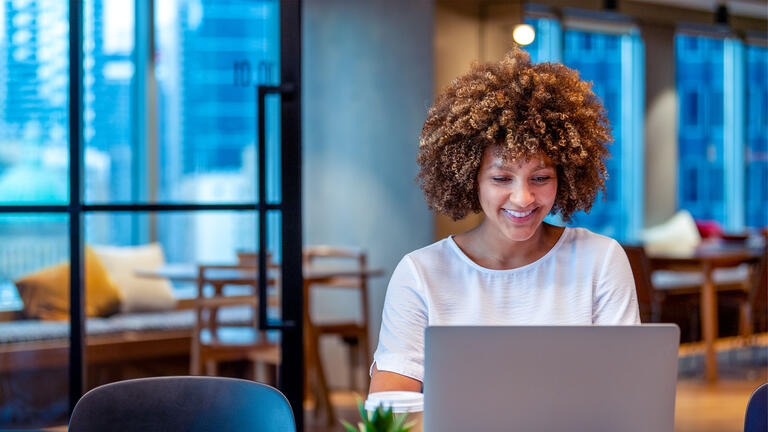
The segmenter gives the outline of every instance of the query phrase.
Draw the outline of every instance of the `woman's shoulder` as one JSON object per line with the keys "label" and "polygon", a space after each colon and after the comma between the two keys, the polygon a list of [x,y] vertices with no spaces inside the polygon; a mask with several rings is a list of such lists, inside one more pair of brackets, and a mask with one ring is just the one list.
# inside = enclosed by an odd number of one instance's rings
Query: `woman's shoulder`
{"label": "woman's shoulder", "polygon": [[565,248],[581,253],[591,251],[597,254],[609,254],[620,248],[619,243],[613,238],[603,235],[595,233],[586,228],[580,227],[567,227],[564,235],[567,235],[566,242],[571,248]]}
{"label": "woman's shoulder", "polygon": [[425,264],[432,263],[436,261],[443,261],[455,254],[453,250],[455,244],[451,237],[447,237],[443,239],[413,251],[405,255],[404,260],[408,259],[415,264]]}

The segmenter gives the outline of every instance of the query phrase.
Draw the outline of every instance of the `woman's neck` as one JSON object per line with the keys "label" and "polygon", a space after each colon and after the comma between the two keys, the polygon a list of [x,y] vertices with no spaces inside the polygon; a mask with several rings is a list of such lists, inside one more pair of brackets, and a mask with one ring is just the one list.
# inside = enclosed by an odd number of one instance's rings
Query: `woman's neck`
{"label": "woman's neck", "polygon": [[455,236],[454,241],[467,256],[480,266],[492,269],[500,270],[517,268],[534,262],[546,255],[557,242],[564,231],[564,227],[559,227],[543,223],[530,238],[522,241],[514,241],[498,235],[498,231],[491,231],[484,222],[478,226],[464,233]]}

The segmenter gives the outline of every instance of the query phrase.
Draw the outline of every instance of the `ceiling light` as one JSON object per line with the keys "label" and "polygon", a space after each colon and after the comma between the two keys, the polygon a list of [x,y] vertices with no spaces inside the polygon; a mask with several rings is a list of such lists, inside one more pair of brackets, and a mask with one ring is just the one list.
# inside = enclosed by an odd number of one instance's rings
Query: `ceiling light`
{"label": "ceiling light", "polygon": [[533,42],[535,37],[535,33],[534,29],[531,25],[525,24],[520,24],[514,27],[513,34],[513,39],[517,44],[522,45],[528,45]]}

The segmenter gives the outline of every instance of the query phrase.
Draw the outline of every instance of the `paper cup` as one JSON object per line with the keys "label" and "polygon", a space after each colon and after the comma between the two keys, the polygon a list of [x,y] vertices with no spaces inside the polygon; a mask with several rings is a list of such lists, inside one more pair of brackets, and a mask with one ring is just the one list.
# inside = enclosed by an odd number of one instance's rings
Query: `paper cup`
{"label": "paper cup", "polygon": [[398,391],[388,391],[384,392],[378,392],[369,394],[364,406],[369,416],[380,406],[384,408],[391,408],[394,414],[408,414],[406,424],[411,424],[415,425],[410,429],[410,432],[422,432],[424,401],[423,394],[418,392]]}

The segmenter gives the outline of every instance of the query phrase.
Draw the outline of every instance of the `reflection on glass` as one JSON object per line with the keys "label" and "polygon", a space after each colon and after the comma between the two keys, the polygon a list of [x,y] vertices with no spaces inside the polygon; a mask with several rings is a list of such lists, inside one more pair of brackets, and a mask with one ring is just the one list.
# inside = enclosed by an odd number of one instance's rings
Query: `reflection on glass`
{"label": "reflection on glass", "polygon": [[0,204],[43,203],[62,204],[68,200],[67,178],[68,174],[68,3],[60,0],[4,1],[0,2]]}
{"label": "reflection on glass", "polygon": [[746,188],[747,193],[746,206],[746,225],[754,227],[761,227],[768,226],[768,170],[768,47],[748,45],[746,49],[746,97],[747,101],[746,122],[747,154],[746,152],[747,171]]}
{"label": "reflection on glass", "polygon": [[675,37],[675,49],[677,89],[680,96],[678,140],[679,150],[678,179],[678,204],[680,208],[689,210],[695,218],[715,220],[725,224],[724,170],[725,166],[724,155],[723,107],[724,77],[724,40],[690,35],[680,34]]}
{"label": "reflection on glass", "polygon": [[[277,1],[227,0],[177,0],[157,2],[155,20],[158,135],[156,157],[159,165],[157,192],[160,201],[226,202],[251,201],[256,199],[256,108],[255,85],[279,83],[279,6]],[[279,155],[276,151],[279,147],[279,107],[274,100],[267,105],[267,143],[269,156],[267,174],[271,178],[269,199],[279,199]]]}
{"label": "reflection on glass", "polygon": [[[60,265],[68,260],[68,218],[63,215],[21,215],[0,216],[0,429],[47,427],[66,424],[68,409],[68,348],[69,322],[64,318],[50,320],[41,305],[52,304],[68,305],[68,271]],[[19,295],[17,283],[24,294],[24,303]]]}

